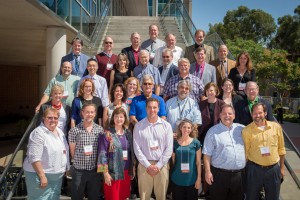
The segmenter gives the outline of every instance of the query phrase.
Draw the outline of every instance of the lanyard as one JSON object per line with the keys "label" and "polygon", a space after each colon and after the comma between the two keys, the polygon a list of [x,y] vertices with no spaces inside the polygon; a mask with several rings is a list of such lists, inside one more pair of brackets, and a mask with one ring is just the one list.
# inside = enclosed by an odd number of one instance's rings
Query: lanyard
{"label": "lanyard", "polygon": [[185,106],[187,102],[187,99],[185,102],[182,109],[180,109],[180,106],[178,98],[177,97],[178,110],[179,108],[180,115],[180,119],[182,119],[182,114],[184,110]]}
{"label": "lanyard", "polygon": [[[181,147],[181,163],[183,163],[182,160],[183,151],[182,153],[183,146],[179,146]],[[188,162],[186,163],[189,163],[189,147],[188,150]],[[189,146],[188,144],[187,148]]]}

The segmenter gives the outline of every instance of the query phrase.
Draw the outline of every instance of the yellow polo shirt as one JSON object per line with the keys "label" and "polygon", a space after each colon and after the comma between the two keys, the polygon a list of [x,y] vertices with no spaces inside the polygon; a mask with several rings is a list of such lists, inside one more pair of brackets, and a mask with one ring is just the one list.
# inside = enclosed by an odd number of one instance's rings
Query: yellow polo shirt
{"label": "yellow polo shirt", "polygon": [[[244,128],[242,132],[245,148],[246,158],[251,161],[263,166],[269,166],[277,163],[280,159],[279,155],[285,155],[286,153],[284,144],[284,140],[281,126],[277,122],[266,121],[266,125],[263,130],[259,127],[253,122]],[[270,151],[270,155],[264,157],[261,153],[261,147],[268,147]]]}

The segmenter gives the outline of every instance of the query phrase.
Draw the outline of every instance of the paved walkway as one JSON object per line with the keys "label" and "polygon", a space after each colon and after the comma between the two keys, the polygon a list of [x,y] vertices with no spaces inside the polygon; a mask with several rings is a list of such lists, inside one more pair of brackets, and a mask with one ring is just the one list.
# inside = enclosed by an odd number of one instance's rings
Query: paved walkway
{"label": "paved walkway", "polygon": [[[285,169],[285,178],[283,184],[282,182],[281,190],[281,194],[282,200],[299,200],[300,198],[300,190],[295,183],[291,175],[287,169]],[[286,157],[286,161],[288,162],[298,178],[300,181],[300,160],[298,156],[288,141],[285,138],[286,150],[287,152]],[[300,124],[296,123],[283,122],[285,123],[281,125],[298,150],[299,152],[300,150]]]}

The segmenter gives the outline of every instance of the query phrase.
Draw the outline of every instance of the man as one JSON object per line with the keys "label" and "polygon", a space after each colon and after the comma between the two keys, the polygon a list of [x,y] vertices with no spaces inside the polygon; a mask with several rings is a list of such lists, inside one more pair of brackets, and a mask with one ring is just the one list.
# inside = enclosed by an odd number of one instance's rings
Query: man
{"label": "man", "polygon": [[216,67],[216,76],[218,87],[221,88],[221,84],[223,79],[227,78],[229,74],[231,69],[235,67],[236,63],[236,62],[232,60],[227,58],[228,52],[227,46],[223,44],[224,45],[220,45],[218,49],[218,59],[214,60],[209,63],[210,64]]}
{"label": "man", "polygon": [[129,62],[129,64],[128,68],[132,71],[133,71],[135,67],[139,65],[139,53],[141,49],[140,45],[141,41],[141,40],[140,36],[138,32],[133,32],[130,39],[131,41],[131,46],[124,48],[123,48],[121,52],[126,54],[128,58]]}
{"label": "man", "polygon": [[178,74],[179,73],[178,70],[177,66],[176,66],[172,63],[173,57],[173,51],[167,48],[162,51],[162,53],[163,65],[158,68],[158,69],[160,73],[161,79],[160,92],[160,96],[163,96],[163,89],[166,82],[172,77]]}
{"label": "man", "polygon": [[168,184],[169,176],[168,161],[172,155],[173,147],[173,135],[171,125],[167,122],[158,116],[159,104],[160,103],[157,99],[153,98],[149,98],[146,103],[147,117],[142,120],[136,124],[133,133],[133,141],[134,151],[137,158],[139,162],[138,169],[138,178],[139,192],[141,200],[149,200],[152,192],[153,186],[156,199],[161,200],[165,200]]}
{"label": "man", "polygon": [[252,106],[255,104],[260,102],[265,104],[267,109],[267,114],[266,119],[269,121],[274,121],[274,118],[272,112],[272,108],[270,104],[265,100],[259,97],[259,88],[256,82],[250,81],[246,83],[246,85],[245,92],[247,97],[246,98],[239,101],[235,104],[236,115],[235,122],[238,123],[242,124],[246,126],[252,122],[253,120],[251,114]]}
{"label": "man", "polygon": [[205,181],[210,185],[210,199],[215,200],[227,199],[234,200],[239,200],[243,199],[244,190],[243,177],[244,169],[246,162],[242,132],[244,126],[233,122],[235,115],[234,109],[231,105],[225,104],[222,107],[220,115],[221,122],[218,124],[210,128],[205,138],[203,148],[205,171]]}
{"label": "man", "polygon": [[247,187],[246,192],[246,200],[255,200],[259,199],[261,187],[263,187],[265,191],[265,199],[279,199],[280,187],[281,182],[284,176],[284,160],[286,152],[284,143],[284,139],[281,126],[277,123],[266,120],[267,112],[267,107],[262,103],[258,103],[252,106],[252,114],[253,122],[244,128],[242,133],[245,145],[245,150],[247,162],[246,167],[246,183]]}
{"label": "man", "polygon": [[188,96],[191,89],[191,84],[189,81],[185,80],[181,80],[180,82],[179,80],[177,87],[178,91],[178,95],[170,99],[166,102],[167,117],[167,121],[171,124],[173,132],[175,133],[178,125],[183,119],[188,119],[198,126],[202,124],[201,114],[199,109],[198,102]]}
{"label": "man", "polygon": [[200,79],[204,85],[204,87],[207,83],[211,82],[215,82],[216,84],[216,71],[215,67],[205,62],[206,55],[206,51],[204,47],[199,47],[195,50],[194,54],[196,59],[196,62],[191,64],[190,71],[190,73],[194,75]]}
{"label": "man", "polygon": [[96,74],[96,73],[98,69],[98,64],[96,60],[92,58],[90,58],[87,63],[87,65],[88,75],[82,77],[78,85],[77,91],[79,91],[79,87],[81,83],[84,79],[88,78],[92,79],[95,85],[95,92],[96,92],[95,96],[99,97],[101,100],[103,107],[104,108],[108,106],[109,104],[108,92],[108,88],[106,80],[102,77]]}
{"label": "man", "polygon": [[176,37],[174,34],[170,33],[168,34],[167,34],[165,38],[166,44],[166,46],[161,47],[156,50],[155,55],[153,61],[153,65],[156,67],[158,67],[162,65],[163,63],[162,55],[162,51],[167,48],[171,50],[173,54],[173,64],[177,66],[178,66],[178,60],[183,57],[183,51],[181,47],[175,46],[176,44]]}
{"label": "man", "polygon": [[187,47],[186,46],[185,53],[184,57],[190,60],[190,63],[194,63],[196,61],[194,55],[194,51],[199,47],[204,47],[207,53],[207,57],[206,55],[205,61],[208,63],[213,60],[214,60],[214,51],[212,47],[208,45],[204,44],[203,44],[205,37],[205,31],[201,29],[197,29],[195,33],[194,38],[196,42],[195,44]]}
{"label": "man", "polygon": [[143,119],[147,116],[146,109],[146,100],[150,98],[153,98],[158,99],[159,103],[159,110],[158,114],[160,118],[166,119],[166,113],[164,100],[159,96],[156,95],[152,93],[154,82],[152,75],[147,74],[145,75],[144,75],[141,82],[143,93],[140,95],[133,98],[132,101],[129,114],[131,123],[134,125],[139,121]]}
{"label": "man", "polygon": [[150,74],[154,79],[154,85],[155,83],[154,90],[154,91],[156,95],[160,95],[160,91],[161,79],[160,74],[158,68],[154,67],[153,65],[149,63],[149,52],[146,50],[141,50],[139,54],[139,56],[140,64],[136,67],[134,68],[133,72],[133,76],[137,78],[141,82],[142,77],[146,74]]}
{"label": "man", "polygon": [[144,49],[146,49],[150,54],[150,63],[152,63],[155,55],[156,50],[161,47],[165,45],[165,42],[159,39],[158,40],[159,31],[158,26],[154,24],[153,24],[149,26],[149,33],[150,39],[146,40],[141,44],[141,48]]}
{"label": "man", "polygon": [[51,79],[39,103],[35,109],[36,113],[40,110],[40,106],[45,103],[49,101],[49,97],[51,92],[52,87],[57,84],[61,84],[64,88],[64,92],[62,102],[66,103],[66,105],[72,106],[73,99],[74,99],[76,94],[78,82],[79,82],[79,76],[72,75],[72,66],[70,62],[68,61],[64,61],[61,66],[61,70],[62,74],[58,75]]}
{"label": "man", "polygon": [[[86,69],[87,60],[89,59],[89,56],[86,55],[82,53],[81,52],[83,46],[83,42],[82,40],[78,38],[74,38],[71,43],[72,47],[72,53],[68,54],[61,59],[61,66],[65,61],[69,61],[71,63],[72,67],[72,75],[75,75],[81,78],[83,75]],[[61,75],[61,72],[60,73]]]}
{"label": "man", "polygon": [[111,37],[107,36],[106,36],[103,41],[103,51],[96,55],[95,58],[96,59],[98,63],[98,67],[97,74],[105,78],[106,79],[108,88],[109,88],[110,82],[110,74],[114,64],[116,63],[117,59],[117,55],[113,54],[112,50],[113,48],[113,40]]}
{"label": "man", "polygon": [[179,58],[178,64],[179,74],[170,78],[167,82],[164,87],[164,97],[165,101],[166,101],[171,98],[178,95],[177,86],[178,82],[181,80],[187,80],[191,81],[192,89],[189,95],[191,98],[197,101],[201,95],[202,95],[204,90],[204,86],[201,80],[197,77],[189,73],[190,69],[190,64],[189,60],[185,58],[181,58],[180,60]]}
{"label": "man", "polygon": [[74,200],[83,200],[85,190],[87,191],[88,199],[98,200],[100,195],[101,181],[101,174],[96,172],[97,166],[96,162],[98,150],[98,138],[100,134],[104,134],[104,131],[102,127],[98,125],[93,121],[96,115],[96,105],[92,104],[84,104],[81,111],[81,114],[83,121],[75,127],[69,131],[69,141],[70,151],[71,157],[73,161],[72,182],[72,191],[71,198]]}

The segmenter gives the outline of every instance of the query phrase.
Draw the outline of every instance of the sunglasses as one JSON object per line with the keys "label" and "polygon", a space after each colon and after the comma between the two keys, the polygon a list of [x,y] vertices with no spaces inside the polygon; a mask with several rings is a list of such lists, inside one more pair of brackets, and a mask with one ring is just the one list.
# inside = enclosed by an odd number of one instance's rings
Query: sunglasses
{"label": "sunglasses", "polygon": [[143,85],[147,86],[148,85],[153,85],[153,83],[143,83]]}
{"label": "sunglasses", "polygon": [[112,42],[105,42],[105,44],[112,44]]}
{"label": "sunglasses", "polygon": [[169,58],[171,56],[161,56],[164,58]]}

